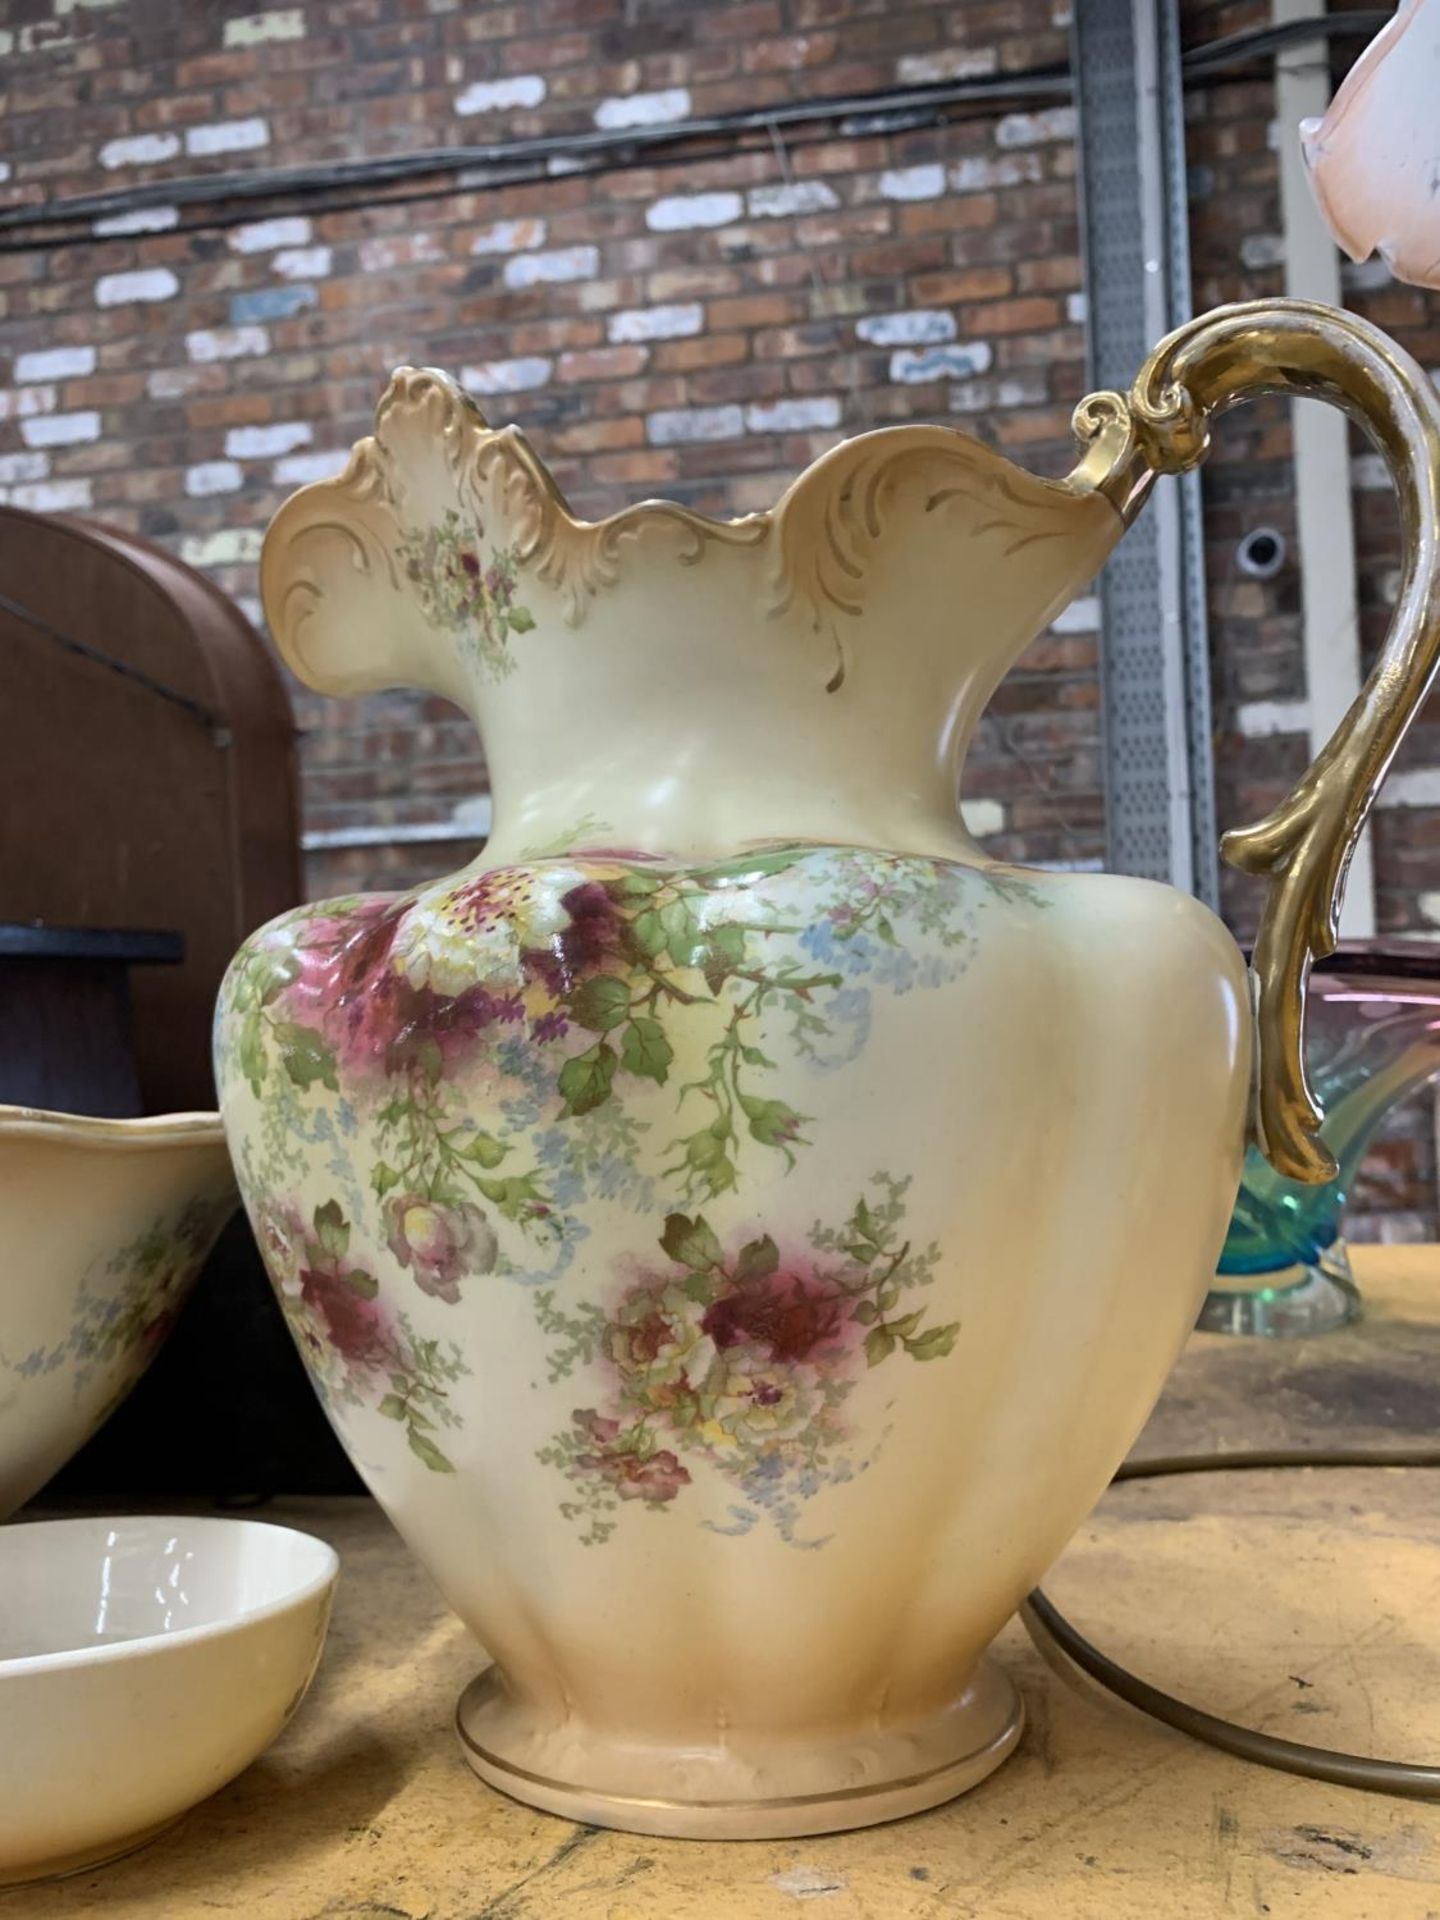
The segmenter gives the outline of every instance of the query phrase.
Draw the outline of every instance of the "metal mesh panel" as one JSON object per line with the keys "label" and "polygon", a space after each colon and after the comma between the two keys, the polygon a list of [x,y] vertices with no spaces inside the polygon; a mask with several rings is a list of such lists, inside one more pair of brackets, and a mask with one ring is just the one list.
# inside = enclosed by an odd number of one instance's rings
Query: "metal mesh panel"
{"label": "metal mesh panel", "polygon": [[[1214,902],[1218,894],[1213,840],[1214,816],[1199,494],[1196,483],[1166,480],[1108,565],[1101,581],[1103,714],[1108,863],[1112,870],[1173,881]],[[1173,0],[1086,0],[1075,8],[1073,32],[1091,379],[1094,386],[1127,389],[1147,351],[1190,307],[1177,19]]]}

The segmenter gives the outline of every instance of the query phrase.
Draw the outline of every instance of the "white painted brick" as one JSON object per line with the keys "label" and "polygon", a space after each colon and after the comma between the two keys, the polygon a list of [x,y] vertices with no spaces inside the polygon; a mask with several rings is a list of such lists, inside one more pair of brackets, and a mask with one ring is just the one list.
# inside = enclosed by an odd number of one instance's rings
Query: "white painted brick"
{"label": "white painted brick", "polygon": [[175,157],[181,151],[181,142],[178,134],[167,132],[144,134],[119,138],[109,141],[99,149],[98,158],[102,167],[108,169],[155,164]]}
{"label": "white painted brick", "polygon": [[739,437],[745,428],[741,406],[731,405],[663,410],[647,415],[647,436],[653,445],[726,440]]}
{"label": "white painted brick", "polygon": [[313,430],[308,423],[290,422],[263,426],[245,426],[232,429],[225,436],[225,454],[233,459],[274,458],[310,444],[313,439]]}
{"label": "white painted brick", "polygon": [[97,352],[93,345],[36,350],[18,355],[14,363],[13,378],[20,383],[87,377],[94,372],[97,364]]}
{"label": "white painted brick", "polygon": [[146,379],[146,393],[151,399],[170,400],[183,397],[199,389],[203,383],[203,376],[192,368],[176,367],[160,367],[150,372]]}
{"label": "white painted brick", "polygon": [[302,216],[286,216],[238,225],[229,232],[228,243],[232,250],[244,254],[275,251],[282,248],[306,246],[312,237],[312,227],[309,219]]}
{"label": "white painted brick", "polygon": [[62,512],[88,509],[92,504],[92,483],[87,477],[72,477],[18,485],[9,490],[9,501],[16,506],[38,512]]}
{"label": "white painted brick", "polygon": [[1376,804],[1382,807],[1440,807],[1440,767],[1423,767],[1390,774],[1380,792]]}
{"label": "white painted brick", "polygon": [[1387,491],[1393,485],[1384,455],[1373,452],[1366,452],[1351,458],[1349,465],[1350,480],[1353,488],[1362,491]]}
{"label": "white painted brick", "polygon": [[1051,621],[1051,630],[1059,634],[1078,633],[1097,633],[1100,629],[1100,604],[1097,595],[1079,597],[1071,602]]}
{"label": "white painted brick", "polygon": [[239,327],[195,331],[187,333],[185,337],[187,355],[193,363],[203,364],[244,357],[256,357],[269,353],[270,337],[266,329],[258,325],[243,325]]}
{"label": "white painted brick", "polygon": [[0,390],[0,422],[54,412],[57,404],[57,392],[53,386],[33,385],[16,389]]}
{"label": "white painted brick", "polygon": [[273,481],[280,484],[305,485],[334,478],[342,473],[350,458],[351,449],[317,450],[287,455],[276,462],[272,472]]}
{"label": "white painted brick", "polygon": [[256,14],[231,18],[224,23],[222,45],[226,49],[251,47],[269,42],[295,41],[305,37],[305,22],[302,8],[272,10]]}
{"label": "white painted brick", "polygon": [[262,603],[257,596],[240,595],[235,597],[235,603],[250,624],[258,629],[263,628],[265,623]]}
{"label": "white painted brick", "polygon": [[965,342],[918,348],[903,348],[892,353],[888,375],[894,383],[919,384],[939,379],[954,378],[961,379],[987,371],[993,357],[991,348],[987,342]]}
{"label": "white painted brick", "polygon": [[92,223],[92,233],[98,237],[110,237],[171,230],[177,226],[179,218],[179,208],[173,204],[138,208],[115,215],[98,218]]}
{"label": "white painted brick", "polygon": [[200,567],[252,564],[259,560],[263,536],[259,528],[225,529],[203,536],[188,536],[182,541],[181,556],[189,565]]}
{"label": "white painted brick", "polygon": [[986,798],[967,799],[962,800],[960,809],[965,828],[974,838],[982,838],[1003,831],[1006,823],[1004,807],[1000,801]]}
{"label": "white painted brick", "polygon": [[1012,151],[996,155],[968,155],[949,166],[948,175],[950,186],[958,192],[982,191],[1005,186],[1036,182],[1043,179],[1044,169],[1041,157],[1032,151]]}
{"label": "white painted brick", "polygon": [[987,76],[997,72],[998,54],[994,48],[953,48],[929,53],[906,55],[899,58],[896,67],[896,78],[901,84],[918,85],[952,80]]}
{"label": "white painted brick", "polygon": [[950,389],[947,406],[951,412],[968,413],[1001,410],[1044,403],[1049,397],[1044,370],[1037,370],[1003,378],[967,376],[965,383]]}
{"label": "white painted brick", "polygon": [[455,101],[455,110],[461,117],[513,108],[535,108],[546,99],[547,85],[543,77],[532,74],[513,76],[492,81],[477,81],[458,94]]}
{"label": "white painted brick", "polygon": [[649,308],[622,310],[611,315],[607,327],[608,338],[612,345],[696,336],[701,332],[704,321],[704,308],[699,302],[653,306]]}
{"label": "white painted brick", "polygon": [[740,194],[729,191],[715,191],[703,193],[670,196],[652,203],[646,213],[646,225],[652,232],[681,231],[723,226],[739,219],[744,211]]}
{"label": "white painted brick", "polygon": [[1002,148],[1029,146],[1064,140],[1073,140],[1076,129],[1076,112],[1072,106],[1059,106],[1034,113],[1012,113],[1001,118],[995,129],[996,144]]}
{"label": "white painted brick", "polygon": [[95,284],[95,303],[102,307],[162,301],[175,297],[179,290],[179,281],[174,272],[166,266],[102,276]]}
{"label": "white painted brick", "polygon": [[1242,264],[1249,270],[1261,270],[1283,265],[1285,257],[1285,245],[1283,236],[1279,234],[1249,234],[1242,239],[1239,250]]}
{"label": "white painted brick", "polygon": [[0,484],[8,486],[17,482],[31,481],[44,478],[49,473],[49,455],[42,451],[0,453]]}
{"label": "white painted brick", "polygon": [[807,180],[762,186],[751,189],[747,195],[747,211],[752,218],[769,217],[792,217],[836,208],[841,203],[833,188],[822,180]]}
{"label": "white painted brick", "polygon": [[745,409],[745,425],[749,432],[799,432],[834,429],[840,425],[841,403],[836,396],[815,396],[803,398],[785,398],[773,402],[753,403]]}
{"label": "white painted brick", "polygon": [[12,169],[11,164],[7,161],[0,160],[0,183],[9,181],[12,175]]}
{"label": "white painted brick", "polygon": [[471,255],[507,254],[543,246],[547,232],[547,223],[543,218],[499,219],[479,231],[474,237],[470,249]]}
{"label": "white painted brick", "polygon": [[902,201],[913,201],[937,197],[944,192],[946,184],[945,168],[937,162],[887,170],[880,175],[879,190],[883,198]]}
{"label": "white painted brick", "polygon": [[271,258],[270,265],[272,271],[286,280],[313,280],[325,278],[330,274],[333,258],[331,248],[326,245],[305,248],[280,250]]}
{"label": "white painted brick", "polygon": [[684,119],[691,113],[691,95],[685,87],[675,87],[658,91],[606,98],[595,108],[594,119],[596,127],[607,130],[619,130],[632,127],[662,124]]}
{"label": "white painted brick", "polygon": [[359,251],[360,264],[365,271],[380,272],[410,265],[442,262],[446,257],[445,248],[425,230],[405,233],[375,236],[363,242]]}
{"label": "white painted brick", "polygon": [[1308,699],[1288,699],[1260,700],[1240,704],[1236,714],[1237,724],[1242,734],[1250,738],[1307,734],[1311,725],[1311,711]]}
{"label": "white painted brick", "polygon": [[193,157],[252,150],[267,146],[270,140],[269,124],[262,118],[254,117],[246,119],[206,124],[187,128],[185,135],[186,153]]}
{"label": "white painted brick", "polygon": [[953,341],[958,333],[954,314],[942,309],[912,309],[887,314],[864,316],[856,322],[856,337],[867,343],[879,346],[923,345]]}
{"label": "white painted brick", "polygon": [[496,360],[463,369],[460,377],[462,386],[471,393],[483,396],[521,392],[545,386],[551,380],[553,361],[546,356],[523,356],[515,358]]}
{"label": "white painted brick", "polygon": [[195,464],[188,468],[184,477],[184,490],[188,496],[200,497],[237,491],[243,484],[243,470],[236,462],[229,460],[216,460]]}
{"label": "white painted brick", "polygon": [[34,448],[90,443],[99,439],[102,430],[98,411],[88,410],[67,414],[40,414],[22,421],[21,434],[27,446]]}
{"label": "white painted brick", "polygon": [[542,283],[559,283],[594,278],[599,272],[599,253],[595,245],[578,245],[567,248],[546,252],[527,252],[514,255],[506,261],[502,276],[505,286],[516,289]]}
{"label": "white painted brick", "polygon": [[1088,302],[1086,294],[1082,291],[1073,291],[1066,296],[1066,311],[1067,321],[1073,324],[1085,324],[1088,318]]}

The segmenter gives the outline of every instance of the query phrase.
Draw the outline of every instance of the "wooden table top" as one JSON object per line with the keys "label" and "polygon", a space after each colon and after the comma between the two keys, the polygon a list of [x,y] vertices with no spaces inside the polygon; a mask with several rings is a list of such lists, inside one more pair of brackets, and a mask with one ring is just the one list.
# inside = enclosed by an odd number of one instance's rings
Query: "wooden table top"
{"label": "wooden table top", "polygon": [[[328,1652],[308,1704],[267,1756],[156,1844],[110,1868],[0,1899],[0,1917],[177,1920],[231,1914],[254,1920],[981,1920],[1202,1920],[1226,1914],[1320,1920],[1440,1920],[1440,1807],[1315,1784],[1236,1761],[1148,1721],[1069,1672],[1056,1672],[1013,1621],[996,1647],[1025,1694],[1030,1723],[1018,1754],[974,1793],[930,1813],[852,1835],[798,1841],[714,1844],[663,1841],[574,1826],[511,1803],[483,1787],[463,1764],[450,1726],[455,1697],[483,1657],[368,1501],[278,1501],[265,1515],[321,1533],[339,1548],[344,1568]],[[1154,1682],[1222,1714],[1297,1740],[1412,1760],[1440,1760],[1440,1504],[1427,1471],[1330,1471],[1187,1476],[1112,1489],[1050,1577],[1047,1590],[1083,1631]],[[1356,1327],[1309,1343],[1193,1339],[1136,1454],[1262,1446],[1433,1442],[1440,1428],[1440,1246],[1354,1250],[1368,1317]]]}

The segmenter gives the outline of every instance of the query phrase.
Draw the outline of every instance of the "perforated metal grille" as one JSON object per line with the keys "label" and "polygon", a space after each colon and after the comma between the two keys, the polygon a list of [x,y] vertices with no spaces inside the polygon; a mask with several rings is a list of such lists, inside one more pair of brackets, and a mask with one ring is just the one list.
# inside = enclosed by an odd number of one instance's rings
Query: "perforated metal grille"
{"label": "perforated metal grille", "polygon": [[[1214,902],[1219,894],[1215,859],[1208,667],[1198,480],[1160,482],[1149,508],[1124,540],[1102,577],[1102,690],[1108,865],[1115,871],[1171,880]],[[1073,50],[1079,118],[1081,203],[1092,385],[1126,389],[1149,348],[1190,309],[1178,26],[1173,0],[1086,0],[1074,9]]]}

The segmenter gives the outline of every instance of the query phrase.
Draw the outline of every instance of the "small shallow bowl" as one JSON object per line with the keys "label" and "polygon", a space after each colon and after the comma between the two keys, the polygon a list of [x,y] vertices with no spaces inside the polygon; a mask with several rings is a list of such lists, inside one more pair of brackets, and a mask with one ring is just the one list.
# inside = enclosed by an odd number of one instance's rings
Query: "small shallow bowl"
{"label": "small shallow bowl", "polygon": [[273,1741],[301,1701],[320,1659],[338,1564],[332,1548],[308,1534],[250,1520],[188,1517],[43,1520],[0,1528],[0,1886],[82,1870],[132,1850],[236,1776]]}
{"label": "small shallow bowl", "polygon": [[159,1349],[237,1198],[219,1115],[203,1112],[134,1119],[102,1119],[0,1105],[0,1520],[13,1512],[63,1466],[124,1398]]}

